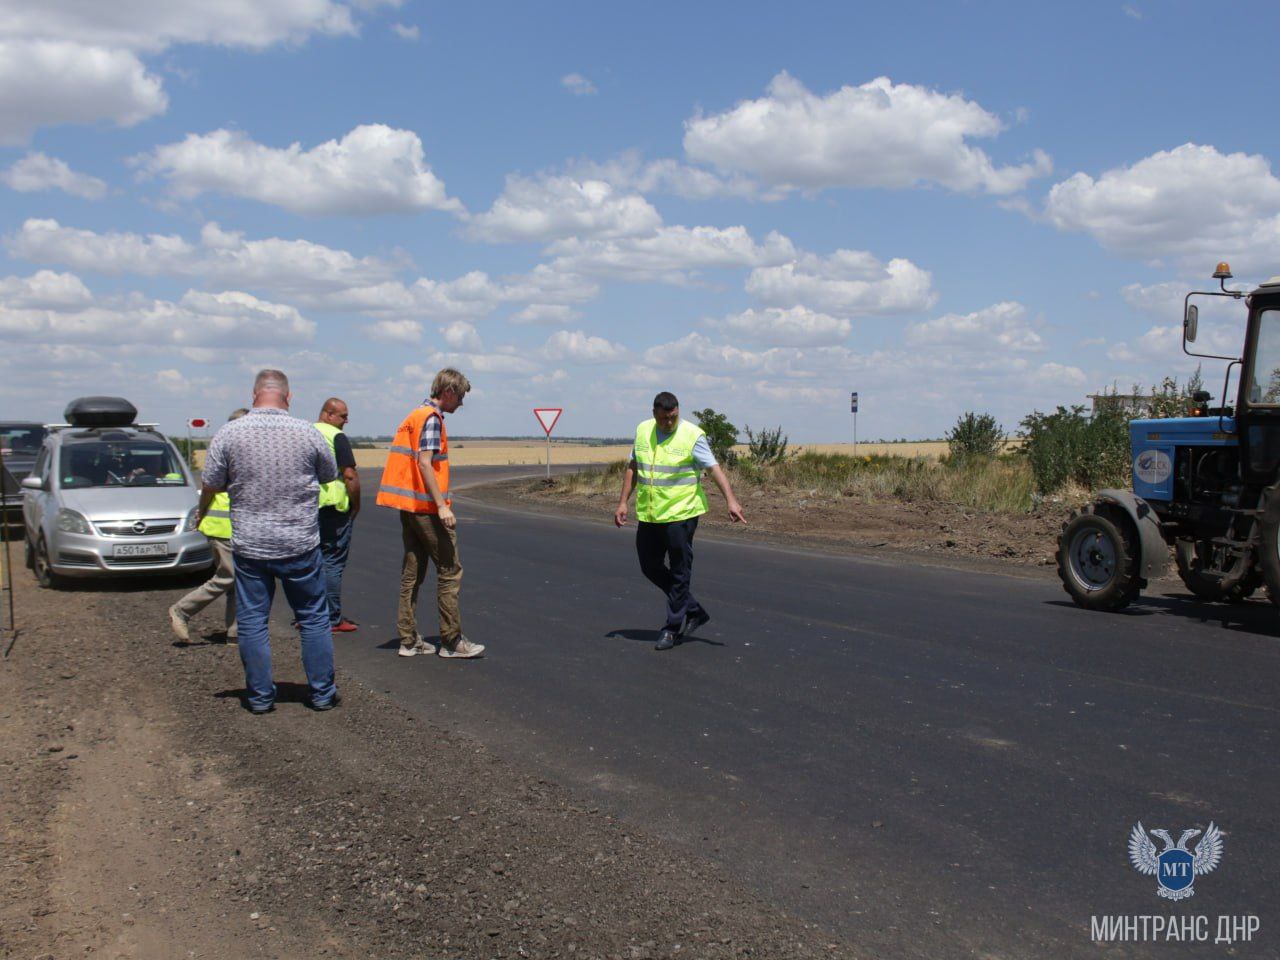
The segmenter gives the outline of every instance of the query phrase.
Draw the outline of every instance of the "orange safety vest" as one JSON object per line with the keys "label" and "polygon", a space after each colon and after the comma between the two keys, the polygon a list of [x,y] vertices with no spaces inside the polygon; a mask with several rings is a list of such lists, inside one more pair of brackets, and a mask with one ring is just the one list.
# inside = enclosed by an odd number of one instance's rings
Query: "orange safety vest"
{"label": "orange safety vest", "polygon": [[377,504],[413,513],[438,514],[438,505],[434,502],[422,476],[418,460],[418,450],[421,431],[426,421],[433,416],[441,418],[441,449],[433,454],[431,464],[438,485],[447,505],[451,506],[449,495],[448,439],[440,412],[428,403],[413,410],[398,427],[389,452],[376,500]]}

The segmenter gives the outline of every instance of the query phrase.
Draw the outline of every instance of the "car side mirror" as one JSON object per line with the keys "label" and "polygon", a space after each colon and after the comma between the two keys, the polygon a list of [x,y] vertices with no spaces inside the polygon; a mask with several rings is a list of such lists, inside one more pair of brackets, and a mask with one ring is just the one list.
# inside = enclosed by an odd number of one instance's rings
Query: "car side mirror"
{"label": "car side mirror", "polygon": [[22,479],[20,483],[21,488],[30,490],[43,491],[45,488],[45,482],[38,476],[27,476]]}
{"label": "car side mirror", "polygon": [[1198,307],[1194,304],[1189,304],[1186,310],[1186,314],[1184,318],[1184,338],[1186,342],[1191,343],[1195,341],[1197,335],[1198,319]]}

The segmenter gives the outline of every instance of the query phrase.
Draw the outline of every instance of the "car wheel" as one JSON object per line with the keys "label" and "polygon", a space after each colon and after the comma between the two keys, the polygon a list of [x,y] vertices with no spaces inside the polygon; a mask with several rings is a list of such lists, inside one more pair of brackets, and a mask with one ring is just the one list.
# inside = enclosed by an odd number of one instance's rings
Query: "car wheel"
{"label": "car wheel", "polygon": [[35,550],[32,543],[30,531],[24,526],[24,559],[27,569],[33,570],[35,566]]}
{"label": "car wheel", "polygon": [[63,579],[51,569],[45,540],[42,534],[35,549],[33,568],[38,585],[45,589],[56,589],[62,585]]}

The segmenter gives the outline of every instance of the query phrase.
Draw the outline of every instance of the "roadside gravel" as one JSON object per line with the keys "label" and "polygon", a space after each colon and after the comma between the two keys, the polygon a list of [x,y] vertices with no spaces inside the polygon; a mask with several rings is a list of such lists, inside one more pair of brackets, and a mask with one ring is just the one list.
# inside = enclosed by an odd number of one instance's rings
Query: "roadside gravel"
{"label": "roadside gravel", "polygon": [[183,589],[168,582],[43,592],[19,569],[16,596],[20,633],[0,671],[0,776],[4,780],[0,817],[0,957],[400,957],[791,958],[859,956],[853,948],[763,902],[714,866],[682,849],[636,832],[538,775],[498,761],[478,738],[417,721],[379,693],[338,672],[344,703],[321,715],[307,710],[295,637],[273,635],[281,703],[270,716],[252,717],[240,705],[242,677],[236,647],[207,638],[176,645],[163,613]]}

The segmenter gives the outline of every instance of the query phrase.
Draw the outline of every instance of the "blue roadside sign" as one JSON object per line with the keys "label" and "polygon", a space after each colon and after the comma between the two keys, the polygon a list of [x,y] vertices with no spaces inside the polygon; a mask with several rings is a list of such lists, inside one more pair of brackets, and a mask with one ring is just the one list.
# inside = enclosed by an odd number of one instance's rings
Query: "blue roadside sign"
{"label": "blue roadside sign", "polygon": [[858,413],[858,392],[851,392],[851,413]]}

